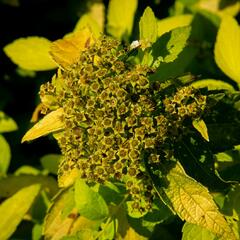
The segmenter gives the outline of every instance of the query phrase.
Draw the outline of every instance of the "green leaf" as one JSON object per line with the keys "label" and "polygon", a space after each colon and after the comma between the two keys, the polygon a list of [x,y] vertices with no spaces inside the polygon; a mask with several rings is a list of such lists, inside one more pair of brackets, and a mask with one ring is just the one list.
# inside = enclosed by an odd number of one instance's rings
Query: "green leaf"
{"label": "green leaf", "polygon": [[203,80],[195,81],[190,85],[196,88],[208,88],[208,90],[223,90],[234,91],[234,87],[230,84],[226,82],[220,80],[210,79],[201,79]]}
{"label": "green leaf", "polygon": [[142,44],[147,47],[152,43],[153,43],[156,41],[158,34],[158,30],[157,21],[153,12],[151,8],[149,7],[147,7],[144,12],[142,17],[141,18],[139,23],[140,39]]}
{"label": "green leaf", "polygon": [[180,163],[176,163],[176,165],[170,169],[166,177],[167,182],[167,186],[163,189],[172,205],[172,207],[181,219],[193,224],[203,227],[215,234],[221,239],[236,240],[236,237],[223,216],[219,211],[216,205],[207,189],[186,174]]}
{"label": "green leaf", "polygon": [[13,234],[16,229],[18,225],[22,220],[24,216],[30,208],[32,205],[34,201],[40,190],[40,185],[36,184],[38,185],[33,185],[22,189],[19,191],[14,195],[8,199],[3,202],[0,206],[0,214],[1,218],[0,231],[0,239],[2,240],[9,239],[9,237]]}
{"label": "green leaf", "polygon": [[138,2],[137,0],[130,0],[132,1],[126,0],[119,1],[117,0],[110,0],[108,8],[107,21],[107,32],[114,37],[118,39],[124,39],[124,40],[128,39],[131,34],[133,26],[134,21],[134,17]]}
{"label": "green leaf", "polygon": [[48,154],[44,156],[40,159],[40,161],[44,169],[47,169],[50,173],[57,174],[59,162],[60,162],[61,155],[57,154]]}
{"label": "green leaf", "polygon": [[47,176],[37,175],[39,176],[29,175],[22,175],[16,176],[12,175],[8,175],[8,177],[0,179],[0,197],[7,197],[11,196],[21,189],[21,188],[29,186],[33,184],[40,184],[45,191],[52,197],[55,195],[58,190],[57,184],[54,178]]}
{"label": "green leaf", "polygon": [[179,53],[181,53],[185,46],[186,46],[188,38],[189,38],[191,30],[191,27],[180,27],[182,28],[177,28],[173,30],[172,30],[170,39],[168,42],[166,48],[167,46],[168,55],[164,57],[164,62],[168,63],[171,62],[172,62],[178,57]]}
{"label": "green leaf", "polygon": [[23,137],[22,139],[22,143],[26,141],[30,141],[35,139],[53,132],[56,132],[61,130],[64,128],[64,124],[62,120],[63,112],[63,108],[60,108],[56,110],[51,112],[48,114],[31,128]]}
{"label": "green leaf", "polygon": [[85,217],[91,220],[101,220],[107,217],[109,213],[108,207],[106,203],[100,194],[94,191],[86,184],[84,180],[78,179],[75,184],[75,196],[76,206],[80,214]]}
{"label": "green leaf", "polygon": [[7,142],[4,137],[0,134],[0,176],[6,174],[10,163],[11,156],[11,152],[9,144]]}
{"label": "green leaf", "polygon": [[4,47],[4,51],[9,58],[16,64],[20,67],[28,70],[39,71],[51,70],[57,67],[55,63],[51,58],[49,54],[51,43],[48,39],[42,37],[32,36],[33,37],[21,38],[20,38],[7,45]]}
{"label": "green leaf", "polygon": [[205,140],[209,142],[208,130],[206,125],[204,121],[205,120],[200,119],[198,120],[193,120],[192,125],[193,123],[193,126],[201,135]]}
{"label": "green leaf", "polygon": [[238,62],[240,57],[240,29],[238,24],[236,20],[232,17],[228,16],[224,16],[222,19],[218,33],[214,51],[215,56],[215,60],[218,66],[224,73],[235,81],[239,83],[240,83],[240,70]]}
{"label": "green leaf", "polygon": [[0,111],[0,133],[14,131],[18,129],[18,127],[15,121],[4,113],[5,112]]}
{"label": "green leaf", "polygon": [[188,26],[190,25],[193,18],[193,15],[189,14],[185,14],[187,15],[181,15],[165,18],[157,21],[158,29],[158,37],[159,37],[168,32],[174,29],[179,27]]}
{"label": "green leaf", "polygon": [[32,230],[32,240],[41,240],[42,238],[42,225],[38,224],[35,224]]}
{"label": "green leaf", "polygon": [[185,223],[182,230],[183,236],[182,235],[182,240],[217,240],[219,239],[211,232],[206,229],[194,224],[189,223]]}

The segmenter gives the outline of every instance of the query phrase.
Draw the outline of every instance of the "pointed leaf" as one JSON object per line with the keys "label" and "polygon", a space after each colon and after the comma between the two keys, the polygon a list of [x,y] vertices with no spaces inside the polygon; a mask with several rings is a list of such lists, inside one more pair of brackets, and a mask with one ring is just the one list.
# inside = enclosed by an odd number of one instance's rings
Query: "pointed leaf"
{"label": "pointed leaf", "polygon": [[79,31],[84,28],[89,27],[93,33],[93,34],[95,37],[99,37],[101,32],[102,33],[104,32],[105,12],[105,7],[103,3],[99,2],[95,2],[90,4],[88,12],[81,16],[74,29],[74,33],[75,32]]}
{"label": "pointed leaf", "polygon": [[168,32],[174,29],[179,27],[188,26],[190,25],[193,18],[193,15],[189,14],[185,14],[187,15],[181,15],[165,18],[161,20],[157,21],[158,29],[158,37],[159,37]]}
{"label": "pointed leaf", "polygon": [[77,32],[83,29],[84,28],[88,27],[92,32],[95,37],[99,37],[101,33],[101,31],[100,27],[93,17],[89,14],[88,13],[81,16],[81,17],[77,23],[75,27],[74,32]]}
{"label": "pointed leaf", "polygon": [[139,23],[140,39],[142,41],[147,45],[155,42],[157,38],[158,34],[158,30],[157,21],[153,12],[151,8],[149,7],[147,7],[144,12],[142,17],[141,18]]}
{"label": "pointed leaf", "polygon": [[223,90],[234,91],[234,87],[230,84],[226,82],[220,80],[210,79],[201,79],[203,80],[195,81],[190,85],[196,88],[208,88],[208,90]]}
{"label": "pointed leaf", "polygon": [[182,240],[194,240],[218,240],[218,239],[213,233],[202,227],[194,224],[189,223],[185,223],[182,230],[183,233]]}
{"label": "pointed leaf", "polygon": [[108,20],[107,25],[107,32],[114,37],[118,39],[124,39],[128,38],[131,34],[134,21],[134,17],[138,2],[137,0],[130,0],[132,1],[126,0],[122,0],[120,1],[116,0],[112,0],[109,2],[107,20]]}
{"label": "pointed leaf", "polygon": [[204,121],[205,120],[200,119],[198,120],[193,120],[192,125],[193,123],[193,126],[201,135],[206,141],[209,141],[208,130],[206,125]]}
{"label": "pointed leaf", "polygon": [[240,81],[240,70],[238,62],[240,58],[240,28],[236,20],[232,17],[228,16],[224,16],[221,23],[217,36],[217,40],[216,40],[214,52],[215,56],[215,60],[218,66],[227,76],[231,78],[235,81],[239,83]]}
{"label": "pointed leaf", "polygon": [[2,240],[9,239],[9,237],[13,234],[16,229],[18,225],[22,220],[24,216],[30,208],[34,201],[40,190],[40,185],[33,185],[28,187],[24,188],[19,191],[14,195],[8,199],[3,202],[0,206],[0,214],[1,218],[0,231],[0,239]]}
{"label": "pointed leaf", "polygon": [[8,143],[2,135],[0,133],[0,176],[6,174],[10,163],[11,156],[11,152],[10,147]]}
{"label": "pointed leaf", "polygon": [[57,67],[56,65],[49,54],[51,43],[48,39],[41,37],[31,36],[33,37],[21,38],[20,38],[7,45],[4,47],[4,51],[9,58],[16,64],[20,67],[28,70],[39,71],[49,70],[53,69]]}
{"label": "pointed leaf", "polygon": [[63,108],[60,108],[56,110],[51,112],[48,114],[31,128],[23,137],[22,139],[22,143],[26,141],[30,141],[40,137],[48,134],[54,132],[61,130],[64,128],[64,124],[62,121],[63,112]]}
{"label": "pointed leaf", "polygon": [[206,188],[192,178],[187,175],[181,165],[178,162],[168,173],[167,177],[168,185],[164,190],[168,198],[172,204],[173,208],[180,218],[187,221],[187,222],[195,224],[207,229],[215,234],[222,240],[226,239],[231,240],[236,240],[235,236],[222,214],[218,210],[217,206]]}
{"label": "pointed leaf", "polygon": [[78,179],[75,184],[75,196],[76,206],[80,214],[90,220],[101,220],[107,217],[109,213],[108,207],[106,203],[100,194],[94,191],[86,184],[84,180],[80,179]]}
{"label": "pointed leaf", "polygon": [[18,129],[18,127],[15,121],[4,113],[5,112],[0,111],[0,133],[13,131]]}

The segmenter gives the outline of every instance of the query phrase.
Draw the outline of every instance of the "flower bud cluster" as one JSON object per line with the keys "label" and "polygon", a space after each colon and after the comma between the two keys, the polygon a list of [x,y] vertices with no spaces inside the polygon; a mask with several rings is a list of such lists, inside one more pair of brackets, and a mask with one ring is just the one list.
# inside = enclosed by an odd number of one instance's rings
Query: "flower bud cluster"
{"label": "flower bud cluster", "polygon": [[46,108],[51,109],[61,106],[64,110],[63,120],[66,128],[58,142],[64,157],[59,169],[59,175],[74,168],[78,169],[81,177],[90,182],[96,182],[103,183],[108,180],[114,179],[125,183],[127,189],[133,200],[132,208],[142,211],[149,211],[155,194],[150,177],[145,166],[145,161],[152,166],[160,165],[163,158],[169,158],[171,153],[168,142],[171,138],[170,131],[175,122],[180,122],[187,117],[197,117],[204,109],[206,99],[192,88],[188,87],[180,89],[172,98],[167,98],[162,102],[159,98],[159,88],[156,92],[155,84],[150,82],[149,77],[150,68],[140,65],[132,65],[126,61],[128,50],[122,48],[119,42],[110,38],[102,37],[94,44],[80,53],[79,60],[68,69],[63,71],[56,76],[53,81],[42,86],[40,92],[41,98]]}

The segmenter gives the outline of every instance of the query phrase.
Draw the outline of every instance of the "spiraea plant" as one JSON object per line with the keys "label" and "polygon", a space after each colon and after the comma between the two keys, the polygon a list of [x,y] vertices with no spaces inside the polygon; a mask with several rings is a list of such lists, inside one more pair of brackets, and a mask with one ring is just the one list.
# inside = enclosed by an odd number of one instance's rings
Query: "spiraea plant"
{"label": "spiraea plant", "polygon": [[[132,208],[142,212],[150,210],[156,194],[150,177],[145,165],[147,164],[151,169],[157,169],[161,163],[171,158],[171,154],[176,140],[181,137],[179,133],[184,126],[183,122],[187,118],[192,120],[200,118],[205,108],[206,102],[206,96],[201,95],[199,91],[191,87],[184,87],[179,89],[169,97],[164,97],[164,89],[156,81],[150,82],[149,75],[153,70],[145,65],[128,63],[128,49],[122,47],[119,41],[103,36],[80,53],[78,59],[64,71],[60,70],[52,83],[47,83],[41,86],[40,93],[42,101],[44,114],[54,108],[62,108],[63,112],[61,118],[64,126],[64,130],[57,139],[63,156],[58,172],[60,185],[62,176],[66,175],[74,169],[78,172],[79,177],[84,179],[88,182],[101,183],[113,180],[123,182],[133,201]],[[61,82],[59,89],[54,82]]]}
{"label": "spiraea plant", "polygon": [[[240,139],[236,135],[237,127],[222,128],[233,122],[235,126],[239,124],[239,95],[235,70],[227,68],[224,60],[219,60],[219,56],[224,57],[220,44],[222,40],[222,30],[227,23],[235,24],[234,19],[219,12],[215,15],[223,18],[220,26],[215,47],[216,64],[236,82],[231,85],[231,80],[223,81],[211,79],[203,79],[199,76],[187,73],[189,69],[195,71],[191,64],[200,68],[202,51],[209,53],[212,49],[198,39],[195,32],[196,24],[204,15],[199,14],[200,5],[195,4],[189,8],[182,3],[182,11],[192,11],[192,15],[185,15],[157,21],[149,6],[144,12],[139,23],[139,40],[129,43],[137,1],[132,1],[129,7],[125,24],[120,23],[113,14],[120,5],[114,0],[109,3],[107,33],[99,30],[90,15],[86,15],[79,23],[76,31],[52,43],[50,48],[51,68],[59,68],[51,80],[41,85],[39,92],[40,102],[33,116],[41,115],[41,119],[24,135],[22,142],[29,141],[51,133],[57,142],[61,152],[61,157],[57,175],[60,192],[54,199],[43,222],[43,234],[46,239],[153,239],[164,236],[162,224],[178,221],[174,215],[185,221],[182,240],[194,239],[201,235],[205,239],[234,240],[239,238],[236,216],[229,216],[226,207],[240,188],[234,178],[224,180],[226,167],[222,160],[234,145],[237,152]],[[179,11],[177,4],[171,11]],[[208,21],[214,21],[208,16]]]}

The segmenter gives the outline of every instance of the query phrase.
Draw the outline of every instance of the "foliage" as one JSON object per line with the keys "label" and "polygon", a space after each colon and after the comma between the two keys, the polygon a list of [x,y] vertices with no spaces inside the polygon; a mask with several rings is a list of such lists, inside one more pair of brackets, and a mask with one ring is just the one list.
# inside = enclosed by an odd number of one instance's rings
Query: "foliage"
{"label": "foliage", "polygon": [[[238,1],[204,0],[175,0],[173,4],[167,3],[168,14],[162,14],[158,1],[149,1],[150,7],[140,1],[101,1],[89,0],[70,7],[73,11],[79,7],[80,11],[71,32],[60,32],[66,35],[55,41],[39,36],[21,37],[4,46],[3,51],[17,67],[16,75],[22,79],[38,80],[40,75],[44,78],[37,86],[39,92],[30,124],[25,120],[25,125],[19,116],[8,117],[4,108],[8,99],[0,98],[0,200],[0,215],[4,216],[0,226],[0,239],[27,239],[31,235],[32,239],[74,240],[89,239],[169,239],[234,240],[239,239],[239,189],[240,110],[239,73],[238,63],[240,40],[238,17],[240,5]],[[23,125],[25,130],[20,133],[23,146],[39,145],[38,152],[45,152],[40,142],[25,143],[45,136],[49,144],[57,144],[58,148],[42,155],[36,165],[30,156],[30,164],[14,167],[14,159],[19,158],[17,148],[11,137],[15,136],[20,145],[20,140],[16,137]],[[22,3],[4,0],[1,4],[17,7]],[[26,232],[21,234],[21,227]]]}

